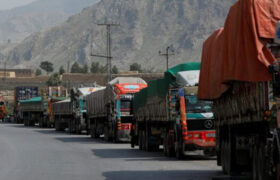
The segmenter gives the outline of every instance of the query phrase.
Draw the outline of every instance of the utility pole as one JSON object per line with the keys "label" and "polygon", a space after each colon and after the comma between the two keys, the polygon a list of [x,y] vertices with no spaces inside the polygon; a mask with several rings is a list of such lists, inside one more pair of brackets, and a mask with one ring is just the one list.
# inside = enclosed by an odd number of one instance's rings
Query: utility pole
{"label": "utility pole", "polygon": [[114,26],[121,26],[118,24],[109,23],[105,23],[103,24],[96,24],[99,26],[106,26],[107,36],[107,51],[106,55],[103,55],[91,54],[91,56],[96,57],[106,58],[107,60],[107,79],[109,83],[112,79],[112,58],[113,58],[111,54],[111,27]]}
{"label": "utility pole", "polygon": [[70,73],[70,61],[68,59],[67,66],[67,73]]}
{"label": "utility pole", "polygon": [[170,51],[172,52],[169,51],[170,49],[169,45],[166,49],[166,53],[161,53],[163,52],[159,51],[159,55],[161,56],[165,56],[166,58],[166,65],[168,71],[169,68],[169,56],[175,55],[173,50]]}

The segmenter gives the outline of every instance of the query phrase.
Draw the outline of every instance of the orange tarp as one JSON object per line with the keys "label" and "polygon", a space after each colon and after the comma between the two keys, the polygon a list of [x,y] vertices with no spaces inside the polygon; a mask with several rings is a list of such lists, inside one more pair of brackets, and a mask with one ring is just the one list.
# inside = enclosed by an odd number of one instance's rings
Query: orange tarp
{"label": "orange tarp", "polygon": [[231,81],[244,81],[249,82],[266,81],[271,79],[271,76],[268,72],[267,68],[275,59],[269,50],[266,46],[266,39],[273,39],[275,34],[276,24],[280,19],[280,0],[239,0],[231,8],[225,23],[224,28],[219,29],[206,40],[203,47],[202,57],[202,61],[198,94],[198,97],[202,99],[214,99],[218,98],[226,91],[228,87],[227,83]]}

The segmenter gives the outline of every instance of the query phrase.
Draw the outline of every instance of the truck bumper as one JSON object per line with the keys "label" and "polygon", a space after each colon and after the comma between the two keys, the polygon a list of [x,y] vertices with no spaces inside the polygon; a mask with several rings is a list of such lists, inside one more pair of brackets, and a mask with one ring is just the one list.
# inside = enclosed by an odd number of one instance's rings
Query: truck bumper
{"label": "truck bumper", "polygon": [[117,136],[119,141],[126,142],[130,142],[131,140],[131,130],[132,124],[128,123],[126,124],[121,124],[121,126],[119,130],[118,128]]}

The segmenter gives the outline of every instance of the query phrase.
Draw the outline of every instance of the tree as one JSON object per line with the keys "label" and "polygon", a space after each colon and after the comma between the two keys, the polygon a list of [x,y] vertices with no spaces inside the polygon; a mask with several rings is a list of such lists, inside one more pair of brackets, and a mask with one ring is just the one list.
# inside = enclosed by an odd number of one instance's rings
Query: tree
{"label": "tree", "polygon": [[47,61],[43,61],[42,63],[41,61],[40,68],[47,72],[48,75],[50,73],[53,72],[54,68],[53,70],[53,64],[52,63]]}
{"label": "tree", "polygon": [[119,72],[117,67],[116,66],[115,64],[112,69],[112,73],[114,74],[118,74]]}
{"label": "tree", "polygon": [[80,73],[81,69],[80,65],[76,62],[72,65],[71,69],[71,73]]}
{"label": "tree", "polygon": [[54,73],[54,74],[50,76],[47,82],[47,85],[50,86],[58,86],[62,84],[60,83],[62,83],[60,79],[60,75],[58,73]]}
{"label": "tree", "polygon": [[88,72],[88,65],[86,63],[81,70],[81,73],[87,74]]}
{"label": "tree", "polygon": [[107,71],[107,66],[105,65],[103,66],[98,63],[100,62],[93,62],[91,65],[90,72],[93,73],[99,74],[102,73],[106,73]]}
{"label": "tree", "polygon": [[35,75],[38,76],[40,76],[42,73],[43,72],[39,69],[36,69]]}
{"label": "tree", "polygon": [[61,75],[65,73],[65,70],[63,66],[61,66],[59,70],[59,74]]}
{"label": "tree", "polygon": [[100,69],[99,62],[92,62],[90,70],[91,73],[99,73]]}
{"label": "tree", "polygon": [[137,63],[134,63],[130,65],[130,71],[135,71],[142,72],[141,65]]}

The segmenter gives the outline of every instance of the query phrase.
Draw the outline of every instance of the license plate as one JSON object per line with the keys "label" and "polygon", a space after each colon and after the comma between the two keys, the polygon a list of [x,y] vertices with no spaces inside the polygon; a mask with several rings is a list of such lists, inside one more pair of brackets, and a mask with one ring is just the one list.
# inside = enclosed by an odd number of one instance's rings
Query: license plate
{"label": "license plate", "polygon": [[210,133],[205,135],[207,136],[205,137],[216,137],[216,134],[214,133]]}

